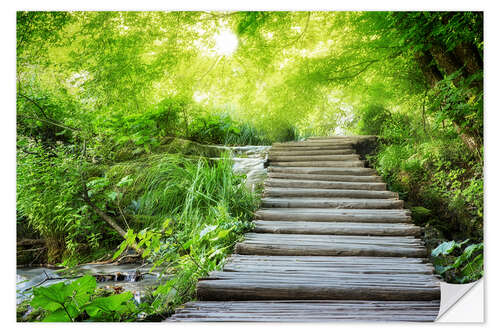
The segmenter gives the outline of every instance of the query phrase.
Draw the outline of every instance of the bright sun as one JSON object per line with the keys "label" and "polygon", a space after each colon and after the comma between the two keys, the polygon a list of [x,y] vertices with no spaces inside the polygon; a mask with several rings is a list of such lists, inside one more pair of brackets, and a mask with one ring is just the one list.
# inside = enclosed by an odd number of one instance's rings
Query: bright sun
{"label": "bright sun", "polygon": [[226,31],[222,31],[215,36],[215,52],[220,55],[228,56],[232,54],[236,49],[238,45],[238,40],[236,35],[232,32],[228,30],[224,30]]}

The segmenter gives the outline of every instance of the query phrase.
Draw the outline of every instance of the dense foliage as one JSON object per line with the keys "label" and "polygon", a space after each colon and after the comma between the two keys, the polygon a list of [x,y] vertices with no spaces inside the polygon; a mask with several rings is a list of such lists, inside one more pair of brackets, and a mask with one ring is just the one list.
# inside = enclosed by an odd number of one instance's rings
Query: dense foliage
{"label": "dense foliage", "polygon": [[[256,208],[258,193],[250,193],[243,185],[243,177],[232,174],[230,158],[206,145],[263,145],[315,135],[369,134],[379,136],[379,147],[369,161],[409,206],[416,223],[424,227],[426,242],[433,251],[436,267],[449,282],[468,282],[482,276],[483,188],[483,18],[480,12],[17,12],[17,207],[18,239],[32,234],[45,240],[46,256],[32,259],[68,265],[104,258],[119,247],[116,257],[130,247],[174,278],[153,293],[150,312],[165,312],[193,297],[194,280],[219,266],[241,234],[250,228],[251,212]],[[81,309],[74,316],[84,319],[94,315]]]}

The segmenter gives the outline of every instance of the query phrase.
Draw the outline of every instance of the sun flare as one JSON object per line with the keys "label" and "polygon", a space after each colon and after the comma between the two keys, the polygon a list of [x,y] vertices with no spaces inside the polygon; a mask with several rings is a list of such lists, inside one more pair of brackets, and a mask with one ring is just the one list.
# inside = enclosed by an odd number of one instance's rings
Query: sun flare
{"label": "sun flare", "polygon": [[232,32],[228,30],[224,30],[219,33],[215,36],[215,52],[220,55],[227,56],[231,55],[238,47],[238,40],[236,35]]}

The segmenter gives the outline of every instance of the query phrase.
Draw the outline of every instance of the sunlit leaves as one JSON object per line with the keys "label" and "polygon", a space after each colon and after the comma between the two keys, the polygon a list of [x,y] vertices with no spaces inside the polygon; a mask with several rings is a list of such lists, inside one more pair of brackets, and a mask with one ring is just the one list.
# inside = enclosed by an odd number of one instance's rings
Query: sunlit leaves
{"label": "sunlit leaves", "polygon": [[41,308],[48,312],[42,321],[49,322],[69,322],[86,320],[95,321],[118,321],[129,318],[134,316],[137,311],[137,306],[132,302],[133,296],[130,292],[126,292],[105,297],[95,297],[96,279],[89,274],[77,279],[70,283],[62,282],[45,287],[45,286],[34,288],[33,292],[34,296],[30,304],[34,309]]}

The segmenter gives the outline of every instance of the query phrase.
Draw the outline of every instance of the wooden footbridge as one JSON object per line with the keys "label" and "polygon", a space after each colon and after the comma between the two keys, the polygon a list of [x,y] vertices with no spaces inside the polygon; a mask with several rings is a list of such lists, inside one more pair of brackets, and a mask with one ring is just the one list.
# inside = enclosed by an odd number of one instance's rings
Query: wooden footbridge
{"label": "wooden footbridge", "polygon": [[222,271],[216,271],[198,282],[197,291],[198,301],[185,304],[168,320],[175,321],[300,321],[433,321],[439,312],[440,292],[439,281],[427,259],[427,251],[419,237],[420,228],[411,223],[411,217],[396,193],[386,190],[386,185],[373,169],[367,168],[353,148],[361,137],[317,137],[303,142],[275,143],[268,154],[270,163],[261,209],[255,213],[255,230],[247,234],[244,241],[236,245],[235,254],[229,257]]}

